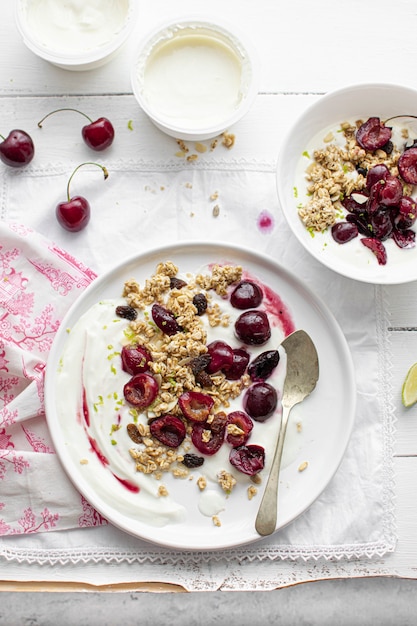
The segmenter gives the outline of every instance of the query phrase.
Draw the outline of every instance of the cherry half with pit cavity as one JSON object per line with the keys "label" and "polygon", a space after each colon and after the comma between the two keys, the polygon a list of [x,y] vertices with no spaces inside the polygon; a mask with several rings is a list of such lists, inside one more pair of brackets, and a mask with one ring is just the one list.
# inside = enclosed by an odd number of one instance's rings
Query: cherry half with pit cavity
{"label": "cherry half with pit cavity", "polygon": [[115,134],[114,128],[110,121],[106,117],[101,117],[94,121],[86,114],[74,108],[61,108],[49,113],[38,122],[38,127],[41,128],[44,121],[50,116],[58,112],[65,111],[72,111],[78,113],[86,118],[90,123],[82,127],[82,136],[84,141],[88,147],[96,151],[102,151],[109,147],[113,142]]}
{"label": "cherry half with pit cavity", "polygon": [[89,163],[83,163],[75,168],[68,181],[67,186],[67,200],[59,203],[56,207],[56,216],[58,221],[63,228],[71,232],[77,232],[86,227],[90,219],[91,211],[89,202],[83,196],[75,196],[71,198],[70,193],[70,184],[73,177],[80,167],[90,164],[101,168],[103,172],[105,181],[108,177],[108,172],[105,167],[97,163],[87,162]]}
{"label": "cherry half with pit cavity", "polygon": [[17,129],[13,129],[6,138],[0,134],[1,141],[0,144],[0,158],[2,162],[11,167],[20,168],[29,164],[33,159],[35,150],[33,142],[30,136],[25,131]]}

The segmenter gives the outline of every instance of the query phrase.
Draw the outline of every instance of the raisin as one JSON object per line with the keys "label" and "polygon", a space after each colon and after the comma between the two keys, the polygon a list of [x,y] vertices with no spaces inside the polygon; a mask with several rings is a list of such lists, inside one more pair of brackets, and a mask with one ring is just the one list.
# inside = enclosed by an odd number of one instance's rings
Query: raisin
{"label": "raisin", "polygon": [[138,444],[142,443],[142,438],[137,427],[135,423],[129,423],[127,426],[127,430],[128,434],[132,441]]}
{"label": "raisin", "polygon": [[171,277],[170,280],[170,289],[180,289],[186,286],[187,284],[185,281],[176,277]]}
{"label": "raisin", "polygon": [[191,453],[186,453],[184,456],[182,463],[187,467],[189,468],[193,468],[200,467],[204,462],[204,458]]}
{"label": "raisin", "polygon": [[206,312],[208,304],[206,297],[203,293],[197,293],[193,298],[193,303],[194,305],[197,309],[197,313],[200,317],[202,315]]}
{"label": "raisin", "polygon": [[137,317],[137,312],[135,308],[129,305],[119,305],[121,306],[117,306],[115,311],[117,316],[127,319],[131,321],[135,320]]}
{"label": "raisin", "polygon": [[211,360],[211,356],[207,353],[206,353],[194,358],[189,361],[189,365],[192,371],[195,376],[201,372],[206,369]]}
{"label": "raisin", "polygon": [[195,379],[196,383],[202,387],[210,387],[213,385],[213,381],[209,374],[208,373],[204,371],[200,371],[195,375]]}

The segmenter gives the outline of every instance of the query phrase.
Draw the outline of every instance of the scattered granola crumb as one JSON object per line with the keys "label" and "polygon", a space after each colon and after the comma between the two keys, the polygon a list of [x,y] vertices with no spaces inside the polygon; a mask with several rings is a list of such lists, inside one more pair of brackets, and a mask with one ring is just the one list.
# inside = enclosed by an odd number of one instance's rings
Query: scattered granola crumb
{"label": "scattered granola crumb", "polygon": [[235,135],[231,133],[224,132],[222,135],[223,138],[222,143],[227,149],[231,149],[234,145],[235,141]]}
{"label": "scattered granola crumb", "polygon": [[233,475],[229,473],[224,470],[222,470],[217,474],[218,481],[221,487],[225,493],[230,494],[236,484],[236,480],[233,476]]}
{"label": "scattered granola crumb", "polygon": [[221,522],[218,516],[216,515],[215,514],[212,518],[213,524],[217,527],[221,527]]}
{"label": "scattered granola crumb", "polygon": [[302,432],[302,422],[297,422],[296,425],[296,429],[298,433]]}
{"label": "scattered granola crumb", "polygon": [[207,487],[207,481],[205,477],[204,476],[200,476],[197,481],[197,484],[201,492],[202,491]]}
{"label": "scattered granola crumb", "polygon": [[213,201],[217,200],[219,196],[219,192],[217,191],[216,191],[212,193],[210,197],[210,200]]}
{"label": "scattered granola crumb", "polygon": [[212,211],[213,217],[218,217],[220,213],[220,209],[219,205],[215,205]]}
{"label": "scattered granola crumb", "polygon": [[85,465],[89,463],[88,459],[82,458],[84,459],[80,459],[80,463],[81,465]]}
{"label": "scattered granola crumb", "polygon": [[176,157],[182,158],[186,156],[186,152],[185,152],[181,150],[179,152],[178,150],[175,154]]}
{"label": "scattered granola crumb", "polygon": [[207,147],[205,144],[198,142],[195,145],[195,150],[200,153],[204,153],[207,151]]}
{"label": "scattered granola crumb", "polygon": [[301,472],[303,472],[306,468],[307,470],[308,464],[308,463],[309,462],[305,461],[303,463],[302,462],[298,468],[298,471]]}
{"label": "scattered granola crumb", "polygon": [[262,479],[260,475],[258,474],[256,474],[250,477],[250,478],[253,483],[258,485],[262,483]]}
{"label": "scattered granola crumb", "polygon": [[193,186],[192,183],[188,182],[186,184],[185,182],[185,187],[189,189],[192,189]]}
{"label": "scattered granola crumb", "polygon": [[197,160],[198,159],[198,155],[196,154],[192,154],[186,157],[187,162],[192,162]]}
{"label": "scattered granola crumb", "polygon": [[185,154],[189,152],[189,149],[184,141],[185,140],[179,139],[176,140],[177,143],[180,148],[181,152]]}
{"label": "scattered granola crumb", "polygon": [[216,138],[217,139],[213,139],[210,144],[210,150],[213,151],[215,150],[218,144],[218,139]]}
{"label": "scattered granola crumb", "polygon": [[160,485],[158,489],[158,496],[165,497],[169,495],[168,492],[167,488],[163,485]]}
{"label": "scattered granola crumb", "polygon": [[252,486],[249,486],[247,490],[248,498],[249,500],[253,500],[252,499],[257,493],[258,492],[256,487]]}

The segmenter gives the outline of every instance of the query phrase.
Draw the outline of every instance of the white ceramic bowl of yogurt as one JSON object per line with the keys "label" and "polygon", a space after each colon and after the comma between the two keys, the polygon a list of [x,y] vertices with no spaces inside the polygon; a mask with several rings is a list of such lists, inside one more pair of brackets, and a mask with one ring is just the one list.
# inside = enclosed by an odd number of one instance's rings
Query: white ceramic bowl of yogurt
{"label": "white ceramic bowl of yogurt", "polygon": [[141,42],[135,56],[131,74],[132,88],[139,105],[159,129],[173,137],[186,140],[202,140],[212,138],[228,130],[248,112],[258,92],[258,67],[256,55],[250,43],[223,25],[200,19],[186,19],[169,23],[156,29]]}
{"label": "white ceramic bowl of yogurt", "polygon": [[[391,84],[371,84],[367,83],[347,86],[328,93],[313,103],[295,121],[283,141],[277,163],[277,188],[280,207],[294,235],[309,253],[324,265],[343,276],[367,283],[380,284],[399,284],[417,280],[417,246],[405,249],[398,247],[392,237],[382,242],[386,250],[387,260],[385,265],[379,264],[374,254],[361,241],[361,235],[344,244],[336,243],[331,234],[331,227],[319,232],[306,227],[299,215],[299,210],[307,204],[311,196],[305,174],[314,159],[314,150],[326,150],[329,145],[341,146],[346,141],[340,125],[348,121],[353,127],[360,120],[364,122],[371,117],[379,117],[382,122],[398,115],[408,116],[417,114],[417,90],[403,86]],[[417,120],[406,117],[386,122],[392,129],[392,142],[403,152],[405,144],[417,137]],[[414,185],[410,195],[415,199],[417,195],[417,185]],[[337,220],[345,220],[347,213],[337,215]],[[417,231],[417,221],[410,229]],[[349,175],[357,176],[353,170]],[[404,133],[408,133],[407,140]]]}
{"label": "white ceramic bowl of yogurt", "polygon": [[17,26],[25,44],[34,54],[51,63],[64,69],[78,71],[94,69],[108,62],[118,53],[130,34],[137,20],[138,4],[137,0],[69,0],[65,2],[61,0],[15,0],[15,17]]}

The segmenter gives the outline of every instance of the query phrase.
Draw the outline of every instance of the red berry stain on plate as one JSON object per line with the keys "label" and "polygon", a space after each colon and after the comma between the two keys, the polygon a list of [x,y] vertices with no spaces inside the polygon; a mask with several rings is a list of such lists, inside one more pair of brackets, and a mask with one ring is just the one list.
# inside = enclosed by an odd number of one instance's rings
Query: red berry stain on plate
{"label": "red berry stain on plate", "polygon": [[274,220],[272,215],[267,211],[262,211],[259,215],[257,221],[257,225],[260,231],[265,234],[269,233],[273,230],[274,226]]}

